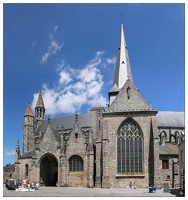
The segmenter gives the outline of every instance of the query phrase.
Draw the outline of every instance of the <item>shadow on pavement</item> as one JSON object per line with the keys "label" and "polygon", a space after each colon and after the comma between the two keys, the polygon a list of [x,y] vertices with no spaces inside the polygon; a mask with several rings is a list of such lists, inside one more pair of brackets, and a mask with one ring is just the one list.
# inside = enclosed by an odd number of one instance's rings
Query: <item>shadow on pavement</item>
{"label": "shadow on pavement", "polygon": [[177,197],[181,197],[180,192],[180,190],[178,189],[170,189],[170,191],[169,192]]}

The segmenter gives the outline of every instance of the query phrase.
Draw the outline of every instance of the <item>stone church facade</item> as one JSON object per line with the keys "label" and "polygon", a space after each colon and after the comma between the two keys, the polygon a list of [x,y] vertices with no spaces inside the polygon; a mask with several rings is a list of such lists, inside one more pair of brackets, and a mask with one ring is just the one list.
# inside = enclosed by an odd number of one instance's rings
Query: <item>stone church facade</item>
{"label": "stone church facade", "polygon": [[42,92],[39,93],[34,116],[29,103],[24,115],[22,155],[20,155],[20,148],[19,141],[17,142],[16,151],[15,173],[17,179],[28,178],[45,186],[67,186],[108,188],[113,187],[129,187],[130,182],[135,183],[139,187],[147,187],[152,184],[158,187],[162,187],[166,181],[173,187],[179,184],[178,175],[178,153],[177,146],[182,134],[184,131],[184,112],[159,112],[153,109],[151,105],[146,102],[133,82],[127,48],[124,35],[123,24],[121,28],[120,40],[112,89],[108,92],[109,98],[109,104],[105,109],[98,103],[91,109],[89,113],[78,114],[45,120],[45,102],[43,102]]}

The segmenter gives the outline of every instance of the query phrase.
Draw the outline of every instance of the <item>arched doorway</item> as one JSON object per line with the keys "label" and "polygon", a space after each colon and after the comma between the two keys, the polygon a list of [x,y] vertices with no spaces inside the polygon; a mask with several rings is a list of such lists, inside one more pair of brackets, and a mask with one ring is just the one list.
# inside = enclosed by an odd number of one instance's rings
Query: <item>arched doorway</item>
{"label": "arched doorway", "polygon": [[56,186],[56,182],[58,181],[58,163],[56,157],[51,154],[47,154],[43,156],[41,160],[40,167],[40,181],[41,185],[50,186]]}

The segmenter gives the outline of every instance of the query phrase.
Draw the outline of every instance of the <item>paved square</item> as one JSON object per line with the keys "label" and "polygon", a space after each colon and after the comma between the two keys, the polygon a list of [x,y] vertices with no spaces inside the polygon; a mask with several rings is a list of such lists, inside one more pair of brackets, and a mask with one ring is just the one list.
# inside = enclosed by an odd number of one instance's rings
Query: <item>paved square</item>
{"label": "paved square", "polygon": [[163,189],[159,189],[154,193],[149,193],[147,189],[140,188],[136,189],[115,188],[104,189],[100,188],[92,188],[72,187],[41,187],[37,190],[32,192],[26,192],[11,190],[7,190],[4,186],[3,192],[3,196],[6,197],[177,197],[179,194],[178,190],[172,189],[171,189],[169,193],[165,193],[164,194]]}

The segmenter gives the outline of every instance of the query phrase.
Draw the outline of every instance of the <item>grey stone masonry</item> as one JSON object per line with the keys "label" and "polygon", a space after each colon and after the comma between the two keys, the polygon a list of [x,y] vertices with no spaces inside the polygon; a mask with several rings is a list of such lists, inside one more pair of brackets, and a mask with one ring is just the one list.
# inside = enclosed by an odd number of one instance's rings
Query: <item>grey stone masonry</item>
{"label": "grey stone masonry", "polygon": [[147,104],[147,103],[141,95],[137,88],[135,87],[131,81],[132,80],[128,80],[118,94],[115,99],[112,103],[111,106],[108,107],[106,111],[109,112],[127,111],[132,110],[130,111],[147,110],[151,110],[151,105]]}

